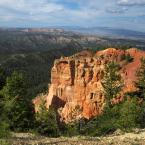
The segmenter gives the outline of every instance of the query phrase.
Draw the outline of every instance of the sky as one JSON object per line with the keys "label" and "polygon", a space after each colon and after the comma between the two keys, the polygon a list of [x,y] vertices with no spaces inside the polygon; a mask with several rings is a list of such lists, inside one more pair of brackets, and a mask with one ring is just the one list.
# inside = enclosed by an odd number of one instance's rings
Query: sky
{"label": "sky", "polygon": [[129,29],[141,31],[145,31],[145,0],[0,0],[0,27],[40,27],[47,27],[54,26],[52,27],[66,26],[70,26],[91,27],[109,27],[125,29]]}

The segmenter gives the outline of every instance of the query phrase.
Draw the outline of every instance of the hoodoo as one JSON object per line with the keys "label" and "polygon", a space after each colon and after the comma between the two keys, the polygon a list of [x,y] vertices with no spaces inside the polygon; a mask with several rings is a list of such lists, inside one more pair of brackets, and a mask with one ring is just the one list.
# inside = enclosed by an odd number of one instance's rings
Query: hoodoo
{"label": "hoodoo", "polygon": [[[105,100],[103,93],[103,88],[101,82],[103,78],[104,74],[104,70],[105,64],[110,63],[108,62],[114,61],[120,64],[121,69],[120,73],[124,82],[124,87],[122,91],[122,94],[126,92],[132,92],[136,90],[134,83],[136,79],[136,72],[140,65],[140,59],[145,56],[145,52],[137,49],[133,48],[126,50],[121,50],[113,48],[109,48],[102,51],[98,51],[94,54],[89,51],[83,51],[77,54],[70,57],[64,57],[54,61],[54,65],[51,71],[51,83],[49,87],[48,95],[43,96],[46,100],[47,105],[48,109],[50,105],[54,106],[58,111],[60,117],[60,121],[69,122],[83,117],[84,118],[89,119],[93,117],[102,113]],[[119,102],[123,100],[123,95],[121,95],[116,98],[115,102]],[[38,106],[40,98],[39,96],[34,100],[35,106]],[[123,56],[130,56],[130,59],[125,59],[127,58]]]}

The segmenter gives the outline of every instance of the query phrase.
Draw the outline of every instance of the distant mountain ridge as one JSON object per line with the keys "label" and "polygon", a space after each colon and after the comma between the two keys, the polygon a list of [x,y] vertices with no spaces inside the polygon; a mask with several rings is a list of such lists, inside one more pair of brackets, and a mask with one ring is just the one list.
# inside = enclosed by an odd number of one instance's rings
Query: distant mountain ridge
{"label": "distant mountain ridge", "polygon": [[104,27],[90,27],[68,26],[59,26],[61,27],[56,27],[40,28],[0,28],[0,31],[7,31],[11,32],[18,31],[24,32],[41,33],[66,33],[64,32],[70,33],[68,32],[75,33],[79,33],[89,35],[101,36],[105,37],[104,36],[113,38],[114,37],[128,39],[145,39],[145,32],[135,31],[137,30],[122,29],[118,28]]}
{"label": "distant mountain ridge", "polygon": [[[81,27],[70,27],[66,28],[68,30],[70,30],[74,32],[79,32],[85,34],[90,34],[99,36],[114,37],[121,38],[136,39],[145,39],[145,32],[135,31],[136,30],[122,29],[115,28],[105,27],[93,27],[87,28],[83,27],[85,28]],[[65,26],[64,28],[65,29]]]}
{"label": "distant mountain ridge", "polygon": [[68,49],[72,48],[81,50],[84,49],[92,49],[96,50],[101,49],[108,47],[124,48],[136,47],[145,50],[145,42],[143,38],[145,38],[145,34],[140,32],[132,31],[127,31],[123,32],[123,30],[116,30],[109,28],[92,28],[70,27],[65,27],[55,28],[51,27],[53,28],[0,28],[0,53],[9,53],[26,52],[43,51],[47,51],[51,49],[57,49],[68,48]]}

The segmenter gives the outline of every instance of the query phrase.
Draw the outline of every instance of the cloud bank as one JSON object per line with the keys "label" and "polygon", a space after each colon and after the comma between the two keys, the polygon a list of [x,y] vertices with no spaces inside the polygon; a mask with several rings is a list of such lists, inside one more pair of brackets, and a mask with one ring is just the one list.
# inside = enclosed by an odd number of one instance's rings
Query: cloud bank
{"label": "cloud bank", "polygon": [[137,29],[135,28],[145,29],[145,20],[143,19],[145,14],[145,0],[88,0],[33,0],[0,0],[0,26],[17,27],[36,27],[59,26],[81,26],[85,27],[104,26],[113,27],[128,28]]}

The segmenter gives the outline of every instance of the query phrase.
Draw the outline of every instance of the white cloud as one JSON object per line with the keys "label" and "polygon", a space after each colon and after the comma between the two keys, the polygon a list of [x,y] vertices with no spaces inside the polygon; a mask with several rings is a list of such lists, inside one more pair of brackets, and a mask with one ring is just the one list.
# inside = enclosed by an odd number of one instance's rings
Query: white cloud
{"label": "white cloud", "polygon": [[145,6],[145,0],[119,0],[118,3],[119,5],[128,6]]}
{"label": "white cloud", "polygon": [[[84,7],[84,5],[81,0],[77,3],[81,5],[80,9],[74,10],[73,10],[68,7],[64,7],[63,3],[57,3],[57,0],[0,0],[0,7],[7,9],[3,12],[1,12],[1,18],[3,13],[3,17],[11,17],[11,18],[16,19],[16,18],[19,19],[27,19],[31,18],[31,20],[43,20],[47,21],[48,19],[52,21],[56,19],[62,19],[62,21],[67,19],[70,20],[78,20],[80,19],[87,20],[94,17],[98,15],[98,12],[96,7],[92,8],[93,4],[92,2],[88,2],[88,5],[86,2],[86,7]],[[12,18],[10,14],[13,13],[14,16]],[[12,12],[11,13],[8,12],[6,12],[7,10],[11,11]],[[64,0],[66,1],[68,0]],[[3,20],[5,20],[4,18]],[[75,0],[74,1],[75,3]]]}
{"label": "white cloud", "polygon": [[47,13],[55,11],[61,10],[64,8],[62,7],[64,6],[53,3],[49,3],[45,0],[0,0],[0,7],[4,7],[15,11],[29,13],[31,14],[34,13],[32,14],[37,13]]}
{"label": "white cloud", "polygon": [[106,12],[114,14],[122,14],[128,11],[129,10],[125,7],[117,8],[119,7],[112,7],[114,8],[110,7],[112,8],[108,8],[107,7]]}
{"label": "white cloud", "polygon": [[[118,25],[116,26],[121,25],[124,23],[124,19],[121,19],[121,17],[132,17],[135,15],[141,14],[143,15],[145,14],[145,10],[144,8],[145,4],[145,0],[0,0],[0,24],[4,22],[5,22],[10,25],[12,23],[17,25],[20,22],[25,25],[26,24],[30,24],[51,25],[83,25],[83,26],[87,25],[91,25],[96,26],[97,24],[102,25]],[[115,20],[116,18],[117,16],[117,21]],[[137,6],[139,7],[134,7]]]}

